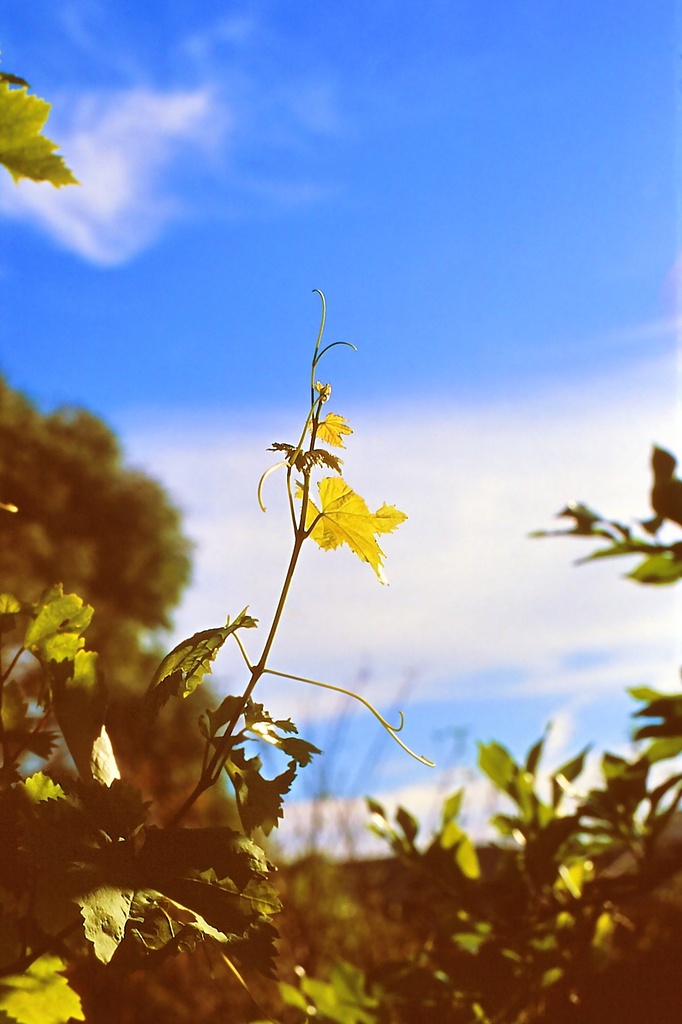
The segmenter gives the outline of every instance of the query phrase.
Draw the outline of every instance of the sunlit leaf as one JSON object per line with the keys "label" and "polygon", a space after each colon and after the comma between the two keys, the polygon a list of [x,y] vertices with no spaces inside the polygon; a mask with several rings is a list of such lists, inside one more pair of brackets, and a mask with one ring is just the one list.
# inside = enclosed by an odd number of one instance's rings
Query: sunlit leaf
{"label": "sunlit leaf", "polygon": [[63,974],[67,964],[58,957],[48,954],[34,961],[22,974],[0,977],[0,1009],[19,1024],[68,1024],[69,1020],[85,1021],[79,996],[69,985]]}
{"label": "sunlit leaf", "polygon": [[79,183],[59,155],[55,153],[57,145],[41,134],[51,108],[49,103],[27,92],[26,88],[13,89],[6,79],[0,82],[0,163],[6,167],[16,182],[24,178],[48,182],[57,187]]}
{"label": "sunlit leaf", "polygon": [[109,963],[123,938],[130,911],[134,891],[107,885],[102,885],[90,891],[78,900],[83,918],[85,936],[93,945],[96,957],[104,963]]}
{"label": "sunlit leaf", "polygon": [[682,578],[682,558],[676,557],[676,552],[666,551],[647,558],[634,570],[628,574],[629,578],[641,583],[662,585],[671,584]]}
{"label": "sunlit leaf", "polygon": [[518,773],[518,767],[509,752],[499,743],[493,741],[487,744],[479,743],[479,753],[478,762],[481,769],[491,780],[497,788],[505,792],[510,791],[512,781]]}
{"label": "sunlit leaf", "polygon": [[0,632],[8,632],[13,629],[16,622],[17,614],[21,612],[22,606],[20,602],[11,594],[3,593],[0,596]]}
{"label": "sunlit leaf", "polygon": [[37,772],[25,780],[23,787],[26,794],[33,803],[38,803],[47,800],[59,800],[64,799],[66,795],[63,789],[48,776],[41,772]]}
{"label": "sunlit leaf", "polygon": [[224,627],[210,629],[199,632],[179,644],[163,659],[152,680],[146,695],[147,703],[151,711],[158,711],[172,695],[186,697],[195,690],[206,674],[211,672],[211,664],[228,637],[240,628],[253,628],[257,626],[257,620],[247,615],[244,608],[232,622],[229,617]]}
{"label": "sunlit leaf", "polygon": [[327,467],[340,474],[343,460],[324,449],[315,448],[311,450],[297,449],[292,444],[282,443],[273,443],[269,450],[285,452],[289,456],[288,460],[289,464],[294,466],[300,473],[309,473],[313,467]]}
{"label": "sunlit leaf", "polygon": [[120,771],[106,727],[102,725],[101,729],[92,746],[89,765],[89,771],[94,781],[108,787],[116,780],[121,778]]}
{"label": "sunlit leaf", "polygon": [[76,654],[85,644],[81,635],[90,623],[93,613],[92,607],[83,603],[82,599],[75,594],[64,595],[60,584],[46,590],[35,607],[33,616],[27,628],[24,639],[24,646],[45,662],[52,660],[59,662],[74,658]]}
{"label": "sunlit leaf", "polygon": [[[296,726],[291,719],[281,720],[274,720],[261,704],[249,700],[245,712],[245,725],[247,729],[266,742],[280,749],[302,766],[309,764],[315,754],[320,754],[321,750],[311,743],[294,735],[298,731]],[[286,736],[281,736],[279,732],[285,732]]]}
{"label": "sunlit leaf", "polygon": [[350,435],[353,431],[348,424],[347,418],[339,414],[330,412],[326,416],[318,425],[317,438],[321,441],[332,446],[341,448],[345,447],[344,436]]}
{"label": "sunlit leaf", "polygon": [[382,567],[384,554],[376,539],[379,534],[392,532],[408,517],[394,506],[382,505],[375,513],[371,513],[363,498],[356,494],[341,477],[328,477],[319,482],[320,509],[309,499],[306,528],[312,528],[311,536],[322,549],[329,550],[346,543],[360,559],[369,563],[382,583],[387,583]]}

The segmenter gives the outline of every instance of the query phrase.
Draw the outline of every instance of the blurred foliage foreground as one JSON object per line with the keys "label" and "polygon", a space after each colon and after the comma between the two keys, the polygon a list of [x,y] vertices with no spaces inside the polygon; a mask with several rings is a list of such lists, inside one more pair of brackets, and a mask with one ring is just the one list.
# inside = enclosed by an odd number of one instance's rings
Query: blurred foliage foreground
{"label": "blurred foliage foreground", "polygon": [[[315,855],[281,869],[278,877],[251,833],[273,829],[295,766],[305,765],[318,750],[298,737],[291,721],[273,721],[262,706],[231,696],[201,718],[205,764],[220,746],[220,728],[238,712],[244,731],[234,736],[226,769],[238,798],[232,828],[193,818],[194,828],[153,824],[133,766],[123,782],[104,722],[105,693],[96,655],[83,646],[93,609],[57,584],[27,603],[5,592],[0,598],[0,742],[3,754],[0,788],[0,1020],[19,1024],[241,1022],[352,1024],[522,1024],[526,1022],[679,1021],[682,925],[682,829],[677,809],[682,795],[682,696],[641,688],[629,691],[639,705],[631,755],[604,754],[597,766],[586,747],[553,772],[542,771],[542,738],[519,764],[499,742],[479,745],[479,768],[497,792],[503,809],[490,820],[498,841],[477,846],[459,822],[463,792],[444,800],[439,830],[426,842],[418,842],[419,822],[403,807],[391,819],[380,804],[369,799],[370,829],[388,844],[384,860],[337,864]],[[682,490],[673,456],[656,447],[653,453],[652,518],[634,529],[577,504],[560,512],[569,527],[549,532],[596,539],[600,545],[588,559],[635,555],[640,559],[628,577],[643,584],[667,585],[682,577],[682,541],[662,541],[658,531],[682,526]],[[199,633],[165,657],[151,682],[151,704],[194,689],[225,639],[254,622],[243,612],[223,627]],[[260,762],[239,752],[248,732],[275,745],[292,759],[282,775],[271,781],[259,775]],[[70,773],[54,755],[61,745],[73,763]],[[278,914],[281,942],[276,949],[272,915]],[[12,518],[13,500],[2,511]]]}

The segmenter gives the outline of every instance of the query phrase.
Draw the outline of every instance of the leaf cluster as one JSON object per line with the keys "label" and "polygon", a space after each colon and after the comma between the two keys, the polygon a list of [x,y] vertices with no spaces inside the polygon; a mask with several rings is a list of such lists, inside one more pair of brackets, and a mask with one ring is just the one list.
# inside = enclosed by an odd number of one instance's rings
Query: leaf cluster
{"label": "leaf cluster", "polygon": [[[412,939],[410,954],[370,968],[356,979],[356,995],[345,1004],[348,1021],[363,1020],[371,1024],[434,1023],[445,1020],[458,1024],[524,1024],[537,1020],[568,1021],[594,1018],[583,1008],[594,1004],[598,979],[650,941],[639,919],[643,905],[661,885],[669,886],[680,864],[668,850],[668,837],[682,799],[682,773],[676,759],[682,751],[682,696],[639,686],[629,692],[642,705],[636,713],[635,752],[630,758],[607,751],[590,769],[591,785],[585,782],[588,746],[552,772],[541,769],[544,736],[518,762],[500,742],[479,743],[478,764],[503,806],[489,820],[497,839],[477,848],[460,823],[462,791],[445,800],[439,828],[426,844],[418,844],[419,821],[401,806],[392,821],[380,803],[368,799],[372,831],[382,838],[416,881],[423,913],[408,910]],[[573,528],[558,533],[607,539],[609,543],[588,558],[644,553],[645,559],[629,576],[642,583],[671,583],[682,577],[682,543],[663,544],[651,540],[665,521],[682,526],[682,484],[674,475],[676,459],[661,449],[654,449],[651,499],[655,518],[642,524],[649,537],[636,535],[628,526],[603,518],[583,504],[566,507],[559,515],[573,519]],[[300,980],[297,1002],[284,990],[283,999],[304,1013],[307,999],[322,1022],[340,1020],[313,999],[307,979]],[[340,998],[343,988],[334,972],[324,984]]]}
{"label": "leaf cluster", "polygon": [[653,518],[639,522],[645,533],[639,533],[628,525],[606,518],[583,503],[571,503],[558,513],[556,517],[572,520],[572,526],[566,530],[536,531],[530,536],[538,537],[555,536],[571,536],[603,539],[609,542],[579,561],[582,563],[599,559],[632,555],[644,555],[644,559],[626,576],[640,583],[662,585],[673,584],[682,577],[682,540],[664,543],[654,539],[665,522],[682,527],[682,482],[675,474],[677,459],[665,450],[654,446],[651,459],[653,479],[650,495]]}

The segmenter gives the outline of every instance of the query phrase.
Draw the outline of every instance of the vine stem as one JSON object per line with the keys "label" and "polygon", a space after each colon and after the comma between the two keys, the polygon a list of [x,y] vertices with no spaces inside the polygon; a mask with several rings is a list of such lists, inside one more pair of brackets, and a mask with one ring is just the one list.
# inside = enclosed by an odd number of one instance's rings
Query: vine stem
{"label": "vine stem", "polygon": [[[239,706],[227,725],[224,732],[219,738],[221,742],[206,765],[195,787],[166,825],[172,828],[182,819],[202,794],[216,782],[229,755],[230,746],[226,741],[231,737],[238,721],[254,689],[266,669],[267,661],[278,630],[302,547],[307,535],[304,526],[308,505],[309,475],[304,478],[303,497],[299,521],[295,529],[293,548],[278,602],[261,655],[257,663],[251,667],[249,681],[241,697]],[[317,425],[314,420],[312,435],[314,440]]]}

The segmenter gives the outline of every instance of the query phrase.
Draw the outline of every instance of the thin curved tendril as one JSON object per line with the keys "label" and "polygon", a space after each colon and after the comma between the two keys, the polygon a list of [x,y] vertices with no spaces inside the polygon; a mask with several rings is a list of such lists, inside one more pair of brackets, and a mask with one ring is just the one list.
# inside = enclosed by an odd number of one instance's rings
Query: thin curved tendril
{"label": "thin curved tendril", "polygon": [[338,346],[343,346],[350,347],[354,352],[358,351],[355,345],[346,341],[337,341],[331,343],[321,350],[317,356],[314,363],[315,368],[319,362],[326,353],[332,348]]}
{"label": "thin curved tendril", "polygon": [[313,289],[313,292],[318,294],[320,298],[322,307],[321,312],[321,319],[314,351],[311,370],[311,405],[314,401],[314,396],[315,370],[318,359],[318,353],[324,331],[326,319],[326,300],[323,292],[318,289]]}
{"label": "thin curved tendril", "polygon": [[429,759],[412,751],[396,734],[403,729],[405,720],[403,712],[399,710],[400,724],[396,727],[390,725],[376,709],[364,698],[360,694],[342,687],[301,676],[265,668],[263,674],[269,674],[306,683],[344,694],[359,701],[373,714],[396,742],[413,758],[426,766],[435,767],[435,763]]}
{"label": "thin curved tendril", "polygon": [[259,505],[262,511],[266,513],[267,509],[262,500],[262,489],[265,481],[269,475],[281,467],[288,467],[289,463],[285,460],[277,463],[266,470],[261,477],[258,485],[257,496]]}

